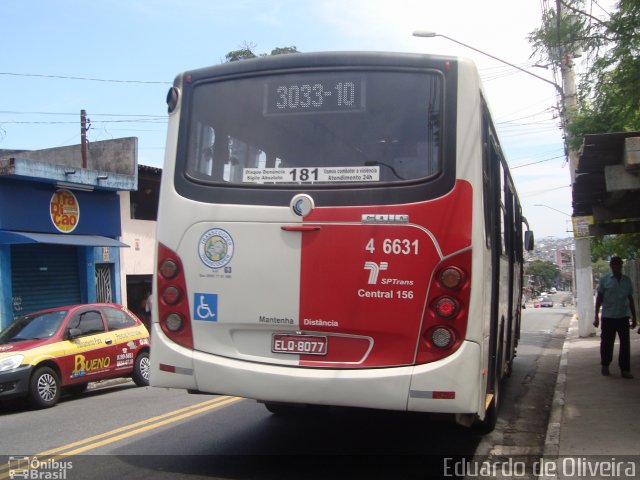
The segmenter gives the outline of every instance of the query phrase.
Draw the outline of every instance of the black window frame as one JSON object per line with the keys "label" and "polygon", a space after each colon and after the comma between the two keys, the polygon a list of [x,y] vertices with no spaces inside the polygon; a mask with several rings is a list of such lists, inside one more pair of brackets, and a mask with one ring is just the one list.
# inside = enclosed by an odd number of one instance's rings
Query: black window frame
{"label": "black window frame", "polygon": [[[104,319],[102,314],[99,309],[87,309],[89,310],[84,310],[75,314],[69,325],[70,328],[75,328],[81,331],[81,333],[75,336],[76,338],[105,333],[107,331]],[[94,313],[99,317],[102,326],[102,330],[89,330],[83,331],[82,324],[83,318],[87,315]]]}
{"label": "black window frame", "polygon": [[[108,331],[115,331],[133,327],[137,326],[138,324],[134,318],[124,310],[113,307],[102,307],[102,310],[105,321],[106,320]],[[125,318],[130,321],[126,324],[118,325],[115,320],[111,314],[120,316],[121,318]],[[114,320],[113,325],[111,320]]]}
{"label": "black window frame", "polygon": [[458,61],[453,57],[440,57],[411,54],[368,54],[334,53],[330,54],[295,54],[238,62],[187,72],[179,76],[174,84],[181,92],[181,105],[189,105],[194,87],[203,82],[268,75],[313,69],[336,70],[362,70],[431,72],[436,71],[444,77],[442,140],[442,169],[439,175],[430,178],[400,182],[359,185],[354,184],[317,186],[295,185],[280,185],[270,188],[248,184],[219,185],[203,182],[186,175],[188,135],[189,126],[188,107],[180,109],[177,114],[181,115],[177,146],[177,156],[173,181],[176,192],[189,199],[210,203],[248,205],[287,206],[294,195],[304,193],[312,195],[317,206],[344,206],[364,204],[375,204],[384,205],[423,201],[439,197],[451,191],[455,183]]}

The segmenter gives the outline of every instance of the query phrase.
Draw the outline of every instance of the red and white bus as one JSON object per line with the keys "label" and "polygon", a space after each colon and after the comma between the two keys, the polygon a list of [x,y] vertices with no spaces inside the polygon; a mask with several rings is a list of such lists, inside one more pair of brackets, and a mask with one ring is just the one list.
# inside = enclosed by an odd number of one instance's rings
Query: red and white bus
{"label": "red and white bus", "polygon": [[282,55],[222,64],[179,74],[168,95],[169,125],[158,218],[151,385],[258,399],[276,414],[301,405],[324,405],[455,414],[456,421],[491,429],[495,423],[501,379],[510,372],[519,338],[523,255],[523,219],[515,188],[499,145],[475,64],[462,58],[412,54],[343,52]]}

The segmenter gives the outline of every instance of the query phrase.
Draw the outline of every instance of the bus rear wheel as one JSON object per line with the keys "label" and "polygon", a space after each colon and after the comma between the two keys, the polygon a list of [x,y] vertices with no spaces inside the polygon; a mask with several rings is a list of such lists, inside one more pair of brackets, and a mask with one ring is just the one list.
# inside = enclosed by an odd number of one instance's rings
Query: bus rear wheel
{"label": "bus rear wheel", "polygon": [[264,402],[265,408],[270,412],[275,415],[289,415],[298,413],[303,411],[304,407],[297,405],[288,403],[274,402]]}
{"label": "bus rear wheel", "polygon": [[326,413],[330,407],[323,405],[301,404],[281,402],[259,402],[264,404],[267,410],[275,415],[290,415],[313,414],[317,415]]}
{"label": "bus rear wheel", "polygon": [[494,376],[492,398],[490,404],[485,413],[485,416],[483,420],[477,420],[473,427],[475,431],[482,435],[487,434],[494,430],[497,423],[499,406],[500,406],[502,373],[501,369],[503,352],[502,345],[502,333],[500,339],[500,346],[498,349],[498,353],[495,367],[494,368],[495,372]]}
{"label": "bus rear wheel", "polygon": [[488,434],[494,430],[497,423],[499,403],[499,386],[496,386],[489,408],[486,411],[485,416],[483,420],[478,420],[474,423],[473,428],[476,432],[482,435]]}

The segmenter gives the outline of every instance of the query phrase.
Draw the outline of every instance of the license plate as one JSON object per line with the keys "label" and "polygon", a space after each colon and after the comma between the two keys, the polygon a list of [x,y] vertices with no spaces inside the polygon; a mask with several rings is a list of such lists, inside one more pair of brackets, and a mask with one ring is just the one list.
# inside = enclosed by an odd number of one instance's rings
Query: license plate
{"label": "license plate", "polygon": [[327,337],[323,336],[297,335],[287,334],[273,334],[272,341],[272,353],[316,355],[327,355]]}

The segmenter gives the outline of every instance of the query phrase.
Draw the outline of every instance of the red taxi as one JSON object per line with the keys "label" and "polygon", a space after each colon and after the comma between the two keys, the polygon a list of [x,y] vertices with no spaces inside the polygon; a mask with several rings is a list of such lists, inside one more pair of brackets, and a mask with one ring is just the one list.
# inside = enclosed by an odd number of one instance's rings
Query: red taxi
{"label": "red taxi", "polygon": [[62,307],[35,312],[18,318],[0,333],[0,400],[22,397],[27,397],[33,407],[46,408],[56,405],[63,390],[76,394],[85,391],[89,382],[120,377],[131,377],[138,386],[149,385],[149,358],[150,340],[148,331],[139,319],[122,305],[97,303]]}

